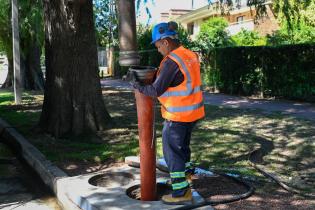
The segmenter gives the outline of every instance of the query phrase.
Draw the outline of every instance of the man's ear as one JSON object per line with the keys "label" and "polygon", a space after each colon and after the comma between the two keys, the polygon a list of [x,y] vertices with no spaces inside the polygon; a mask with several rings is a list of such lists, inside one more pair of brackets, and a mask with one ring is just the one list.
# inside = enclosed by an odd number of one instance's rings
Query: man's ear
{"label": "man's ear", "polygon": [[170,46],[170,44],[168,40],[166,39],[163,40],[165,46],[168,46],[166,47]]}

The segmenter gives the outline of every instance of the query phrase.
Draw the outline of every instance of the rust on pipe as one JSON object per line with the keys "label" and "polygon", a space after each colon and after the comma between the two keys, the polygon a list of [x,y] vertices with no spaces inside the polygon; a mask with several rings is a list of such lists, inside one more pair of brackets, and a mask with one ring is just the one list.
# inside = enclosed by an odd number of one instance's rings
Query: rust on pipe
{"label": "rust on pipe", "polygon": [[141,201],[151,201],[156,200],[156,156],[155,141],[152,140],[153,136],[153,124],[154,102],[152,98],[141,93],[137,90],[135,90],[135,94],[137,107],[138,127],[139,134],[140,156],[140,165],[141,187]]}
{"label": "rust on pipe", "polygon": [[[140,156],[141,195],[141,201],[150,201],[157,200],[156,189],[156,152],[154,124],[154,99],[141,93],[137,90],[135,90],[135,94],[137,110],[139,136]],[[137,78],[145,84],[151,84],[155,73],[156,69],[152,67],[147,67],[135,66],[137,67],[132,67],[128,70],[136,74]]]}

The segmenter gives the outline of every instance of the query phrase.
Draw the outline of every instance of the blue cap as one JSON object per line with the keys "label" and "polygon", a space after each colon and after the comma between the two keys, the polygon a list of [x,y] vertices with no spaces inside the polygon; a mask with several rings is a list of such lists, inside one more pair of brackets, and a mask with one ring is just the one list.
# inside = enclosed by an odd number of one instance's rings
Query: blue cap
{"label": "blue cap", "polygon": [[176,22],[170,21],[172,22],[165,23],[167,22],[158,23],[160,24],[155,25],[152,31],[152,40],[151,44],[153,44],[157,41],[163,39],[167,37],[169,37],[173,39],[177,39],[178,38],[177,34],[177,30],[178,26]]}

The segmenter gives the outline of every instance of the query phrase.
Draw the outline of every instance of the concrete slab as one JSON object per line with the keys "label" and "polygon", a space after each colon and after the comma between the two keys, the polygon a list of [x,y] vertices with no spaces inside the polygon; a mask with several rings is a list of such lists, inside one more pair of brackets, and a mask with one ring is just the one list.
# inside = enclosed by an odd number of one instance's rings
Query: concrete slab
{"label": "concrete slab", "polygon": [[[65,178],[59,181],[63,182],[58,189],[61,190],[63,195],[80,208],[86,210],[129,210],[148,209],[152,210],[171,209],[175,209],[181,206],[179,205],[167,205],[159,201],[141,201],[130,198],[126,193],[127,189],[135,185],[140,184],[140,169],[129,167],[126,163],[126,165],[119,167],[107,169],[101,172],[96,173],[92,173],[87,175]],[[126,185],[117,186],[109,187],[99,187],[89,184],[89,180],[93,177],[105,173],[126,173],[130,174],[134,177],[133,181]],[[165,180],[167,178],[167,174],[157,171],[157,182]],[[193,193],[197,197],[194,197],[194,202],[203,202],[202,198]],[[214,209],[209,206],[205,206],[197,209]]]}

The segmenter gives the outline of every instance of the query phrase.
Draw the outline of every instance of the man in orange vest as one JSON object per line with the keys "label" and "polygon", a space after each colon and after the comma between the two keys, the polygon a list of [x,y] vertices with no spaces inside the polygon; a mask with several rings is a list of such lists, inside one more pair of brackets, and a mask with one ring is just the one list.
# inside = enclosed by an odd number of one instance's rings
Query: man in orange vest
{"label": "man in orange vest", "polygon": [[152,85],[147,85],[143,86],[136,82],[133,83],[133,87],[137,89],[144,94],[153,97],[157,97],[161,104],[161,110],[162,116],[165,120],[162,134],[163,148],[163,154],[169,170],[172,183],[172,194],[163,196],[162,201],[167,204],[184,204],[191,203],[192,197],[190,187],[187,179],[189,174],[193,173],[193,167],[190,161],[191,152],[190,149],[190,141],[192,130],[197,121],[205,116],[201,87],[200,66],[198,56],[193,52],[181,46],[178,40],[177,27],[177,23],[173,22],[157,24],[153,29],[152,34],[152,42],[157,48],[164,58],[161,62],[156,78]]}

